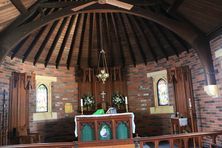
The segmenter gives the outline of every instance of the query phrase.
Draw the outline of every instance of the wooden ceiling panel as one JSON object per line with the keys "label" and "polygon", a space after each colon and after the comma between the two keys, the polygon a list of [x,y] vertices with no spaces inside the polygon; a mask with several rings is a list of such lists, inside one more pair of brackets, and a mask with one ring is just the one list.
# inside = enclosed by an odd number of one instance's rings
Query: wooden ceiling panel
{"label": "wooden ceiling panel", "polygon": [[[30,33],[27,39],[17,44],[17,48],[13,49],[9,55],[13,57],[15,56],[24,60],[33,62],[34,64],[39,63],[54,65],[58,68],[61,66],[67,66],[67,68],[78,66],[79,67],[97,67],[99,52],[103,47],[106,53],[107,62],[109,66],[119,66],[134,65],[151,61],[157,61],[160,59],[167,58],[172,55],[179,55],[182,51],[187,51],[190,47],[187,43],[175,34],[162,26],[143,18],[131,14],[112,12],[108,9],[115,9],[115,6],[95,4],[89,8],[108,8],[97,12],[91,11],[75,15],[71,14],[48,23],[47,27],[37,29]],[[180,0],[179,5],[175,6],[175,0],[162,0],[157,2],[153,1],[152,2],[132,0],[128,2],[153,12],[155,15],[162,15],[175,21],[182,21],[182,17],[178,19],[178,16],[184,16],[188,22],[190,22],[205,33],[208,33],[214,30],[219,26],[222,26],[222,19],[217,19],[222,16],[222,0]],[[38,0],[21,0],[24,7],[32,14],[20,13],[14,5],[8,0],[4,0],[0,2],[0,29],[7,27],[9,23],[16,19],[17,21],[20,17],[29,16],[20,25],[26,24],[43,19],[48,15],[52,15],[60,12],[71,5],[80,5],[88,1],[73,1],[69,0],[63,1],[58,0],[38,2],[41,3],[41,7],[34,8],[39,5],[32,5]],[[14,27],[20,27],[17,23]],[[170,13],[169,11],[173,12],[174,14]]]}
{"label": "wooden ceiling panel", "polygon": [[117,34],[118,34],[121,48],[123,51],[123,57],[121,57],[125,59],[125,63],[126,65],[130,64],[128,65],[132,65],[134,64],[135,66],[135,58],[133,54],[132,56],[130,49],[130,45],[126,35],[124,27],[119,15],[121,14],[115,14],[114,16],[115,24],[116,22]]}
{"label": "wooden ceiling panel", "polygon": [[31,50],[30,54],[27,59],[27,61],[35,62],[34,61],[34,59],[38,51],[47,35],[50,29],[52,24],[50,24],[46,26],[46,28],[39,39],[36,43],[34,47],[33,46],[33,50]]}
{"label": "wooden ceiling panel", "polygon": [[185,0],[182,5],[178,10],[182,15],[186,17],[186,19],[193,23],[195,25],[204,32],[207,33],[209,33],[215,30],[216,27],[222,26],[222,19],[218,19],[221,17],[222,11],[222,1],[220,0]]}
{"label": "wooden ceiling panel", "polygon": [[[57,32],[58,32],[60,25],[61,27],[62,20],[58,21],[57,23],[57,21],[53,22],[50,29],[51,29],[52,33],[49,32],[47,33],[51,35],[47,36],[50,38],[46,39],[46,43],[44,47],[43,48],[42,52],[39,58],[39,62],[44,63],[45,63],[45,58],[46,60],[49,51],[55,38]],[[48,63],[51,64],[53,63]]]}
{"label": "wooden ceiling panel", "polygon": [[79,17],[80,19],[78,24],[77,24],[78,26],[79,27],[74,29],[77,31],[77,35],[75,39],[74,49],[73,51],[73,55],[71,63],[71,66],[77,66],[78,62],[78,57],[80,49],[80,44],[82,33],[83,26],[84,20],[84,18],[85,14],[80,14]]}
{"label": "wooden ceiling panel", "polygon": [[144,63],[142,62],[146,63],[143,61],[146,61],[145,53],[143,51],[142,47],[140,46],[140,42],[139,42],[137,37],[136,34],[136,33],[132,27],[133,24],[130,24],[128,17],[124,14],[121,14],[121,15],[123,22],[124,25],[126,29],[126,33],[129,37],[129,41],[131,46],[131,52],[134,56],[135,58],[135,62]]}

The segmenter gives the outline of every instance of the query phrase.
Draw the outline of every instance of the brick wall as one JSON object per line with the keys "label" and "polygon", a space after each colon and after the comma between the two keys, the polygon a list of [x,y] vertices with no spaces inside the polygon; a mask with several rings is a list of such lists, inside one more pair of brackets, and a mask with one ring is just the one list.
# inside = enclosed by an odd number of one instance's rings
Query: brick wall
{"label": "brick wall", "polygon": [[[156,135],[169,133],[170,124],[169,119],[169,115],[165,114],[159,115],[149,115],[149,107],[153,106],[152,85],[152,80],[147,78],[146,73],[165,69],[167,68],[188,65],[191,70],[197,118],[199,131],[209,131],[222,129],[222,97],[214,98],[210,97],[204,92],[203,87],[206,81],[203,68],[200,63],[197,53],[192,49],[189,53],[183,52],[179,57],[173,56],[169,57],[169,60],[163,59],[157,63],[153,62],[148,63],[147,66],[142,64],[135,67],[132,66],[128,68],[127,83],[128,87],[129,109],[135,113],[135,118],[137,130],[136,132],[140,135]],[[0,91],[3,92],[4,88],[8,92],[9,85],[9,80],[12,71],[25,72],[34,72],[39,75],[54,76],[58,78],[57,82],[53,84],[53,105],[52,107],[53,111],[58,113],[58,120],[35,122],[32,121],[32,114],[34,111],[35,101],[35,91],[31,92],[30,108],[30,122],[31,130],[41,132],[45,137],[45,141],[58,141],[67,139],[67,141],[72,140],[73,132],[73,115],[77,113],[78,93],[77,83],[75,83],[74,68],[68,71],[64,66],[56,70],[54,66],[52,67],[44,68],[44,66],[40,64],[34,67],[30,62],[23,63],[18,59],[11,60],[7,57],[0,66]],[[222,36],[219,36],[211,41],[211,46],[214,65],[215,67],[217,83],[220,89],[220,94],[222,91],[222,57],[218,58],[215,58],[214,52],[220,48],[222,48]],[[75,111],[74,114],[64,114],[64,102],[72,102]],[[0,94],[0,104],[2,104],[2,95]],[[8,94],[7,92],[6,98],[8,99]]]}
{"label": "brick wall", "polygon": [[[74,73],[74,69],[72,67],[69,71],[64,67],[59,67],[59,69],[56,69],[55,66],[49,66],[46,68],[41,64],[34,66],[29,62],[22,63],[21,60],[15,58],[15,59],[11,60],[8,56],[4,61],[2,65],[0,65],[0,93],[5,89],[7,93],[6,99],[7,97],[7,103],[8,101],[9,83],[9,79],[13,71],[24,73],[28,73],[33,72],[37,75],[50,76],[57,77],[57,82],[52,82],[52,111],[57,112],[58,120],[37,121],[33,122],[33,114],[35,111],[35,99],[36,93],[34,89],[30,93],[30,130],[33,132],[39,132],[44,137],[45,141],[72,141],[74,137],[73,130],[73,115],[77,113],[78,105],[78,89],[77,84],[75,81]],[[74,113],[66,114],[64,110],[64,106],[66,102],[72,103],[74,111]],[[2,94],[0,99],[2,102]]]}
{"label": "brick wall", "polygon": [[[149,86],[151,86],[152,80],[147,78],[146,74],[150,72],[157,71],[165,69],[172,67],[177,67],[187,65],[191,70],[192,79],[193,85],[194,98],[195,100],[198,129],[200,131],[205,131],[222,130],[222,99],[221,95],[222,91],[222,57],[215,58],[215,51],[222,47],[222,35],[211,41],[211,45],[212,53],[216,76],[217,83],[220,89],[220,97],[216,98],[209,97],[204,91],[203,87],[206,83],[205,75],[204,74],[204,70],[199,60],[197,53],[193,49],[188,53],[184,52],[177,57],[175,56],[171,56],[168,61],[164,59],[157,62],[159,63],[151,62],[146,65],[138,65],[135,67],[129,67],[128,74],[128,90],[130,109],[131,111],[135,112],[136,119],[137,125],[137,132],[141,135],[154,135],[165,134],[170,132],[170,128],[169,115],[165,114],[159,115],[150,115],[149,111],[149,107],[153,105],[153,99],[152,92],[153,88]],[[149,92],[149,95],[143,95]],[[156,129],[162,129],[160,130],[154,130]],[[140,89],[145,88],[147,89]]]}
{"label": "brick wall", "polygon": [[[197,97],[202,89],[199,88],[205,83],[204,76],[204,72],[197,55],[195,51],[191,49],[190,53],[184,52],[178,56],[180,57],[175,56],[171,56],[168,60],[164,59],[157,62],[159,63],[152,62],[148,63],[146,67],[144,64],[129,68],[128,79],[128,90],[130,109],[131,111],[135,112],[136,116],[137,126],[140,127],[137,131],[140,135],[154,135],[169,134],[171,125],[170,124],[170,118],[171,114],[162,114],[152,115],[148,112],[150,107],[154,107],[153,92],[153,88],[152,79],[147,77],[147,73],[162,70],[173,67],[176,67],[188,65],[191,69],[194,91],[196,90],[198,91],[193,93],[195,93],[195,98],[197,110],[198,110],[197,101]],[[170,94],[170,100],[172,106],[174,103],[173,88],[171,83],[169,90]],[[150,95],[143,95],[147,93]],[[140,89],[145,88],[147,89]]]}

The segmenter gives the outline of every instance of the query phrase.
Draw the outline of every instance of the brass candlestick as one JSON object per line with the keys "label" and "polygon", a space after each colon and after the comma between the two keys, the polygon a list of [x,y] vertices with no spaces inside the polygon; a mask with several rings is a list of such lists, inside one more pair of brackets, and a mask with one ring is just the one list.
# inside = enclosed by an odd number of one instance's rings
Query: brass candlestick
{"label": "brass candlestick", "polygon": [[128,111],[128,104],[125,104],[126,110],[127,113]]}
{"label": "brass candlestick", "polygon": [[81,106],[81,115],[83,115],[83,106]]}
{"label": "brass candlestick", "polygon": [[83,116],[83,99],[80,99],[80,103],[81,113]]}
{"label": "brass candlestick", "polygon": [[128,112],[128,100],[126,95],[125,100],[125,102],[126,112]]}

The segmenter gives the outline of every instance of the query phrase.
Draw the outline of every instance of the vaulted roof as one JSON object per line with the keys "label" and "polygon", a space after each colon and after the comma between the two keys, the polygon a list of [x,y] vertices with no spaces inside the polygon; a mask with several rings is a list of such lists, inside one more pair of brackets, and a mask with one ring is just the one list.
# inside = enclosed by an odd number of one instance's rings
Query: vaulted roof
{"label": "vaulted roof", "polygon": [[[158,60],[164,58],[168,59],[169,55],[179,55],[182,51],[189,51],[190,45],[179,36],[161,24],[132,13],[124,13],[124,11],[115,11],[116,6],[105,4],[98,3],[89,6],[93,10],[100,8],[98,11],[86,11],[83,13],[72,14],[61,17],[55,18],[39,28],[35,29],[23,38],[8,52],[8,56],[21,58],[24,61],[30,61],[34,64],[43,62],[46,66],[50,64],[58,66],[69,66],[92,67],[97,67],[99,51],[103,48],[106,52],[107,61],[109,66],[125,65],[135,65],[141,63],[146,63],[152,61],[158,62]],[[120,1],[131,5],[140,7],[151,12],[156,15],[165,17],[178,22],[185,22],[191,26],[196,30],[203,33],[209,37],[221,30],[222,22],[222,1],[220,0],[131,0],[124,0]],[[96,1],[88,0],[83,1],[73,0],[43,0],[39,1],[33,0],[2,0],[0,3],[0,28],[2,32],[15,24],[19,26],[25,25],[48,16],[58,13],[63,13],[63,10],[72,5],[76,5],[75,8],[84,9],[85,5]],[[20,20],[24,19],[20,25],[16,24],[16,21]],[[29,16],[24,16],[29,13]]]}

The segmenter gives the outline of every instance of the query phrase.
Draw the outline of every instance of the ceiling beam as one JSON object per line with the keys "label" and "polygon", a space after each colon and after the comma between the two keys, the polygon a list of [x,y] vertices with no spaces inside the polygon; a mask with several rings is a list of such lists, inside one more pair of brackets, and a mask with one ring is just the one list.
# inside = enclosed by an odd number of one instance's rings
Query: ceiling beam
{"label": "ceiling beam", "polygon": [[131,17],[128,17],[128,15],[125,15],[128,20],[129,24],[130,23],[133,33],[133,35],[137,44],[138,45],[141,56],[143,59],[145,65],[147,65],[147,59],[145,51],[144,51],[139,38],[137,29],[135,28],[135,24],[134,19],[133,21]]}
{"label": "ceiling beam", "polygon": [[113,48],[114,48],[112,43],[111,42],[111,35],[110,31],[112,30],[110,27],[110,25],[108,21],[108,17],[107,13],[103,14],[105,15],[105,27],[103,28],[107,29],[105,31],[106,33],[105,34],[107,39],[109,55],[110,59],[109,57],[110,63],[110,65],[112,68],[115,62],[113,61],[115,61],[115,57],[113,53]]}
{"label": "ceiling beam", "polygon": [[36,65],[37,61],[38,63],[39,57],[40,57],[42,53],[45,48],[46,45],[49,40],[49,39],[54,31],[56,27],[58,24],[59,20],[58,20],[54,22],[51,27],[49,31],[43,41],[36,54],[34,58],[33,66],[34,65]]}
{"label": "ceiling beam", "polygon": [[162,28],[157,24],[152,23],[154,27],[156,27],[159,32],[160,32],[161,36],[164,36],[162,37],[166,40],[170,47],[170,49],[172,49],[175,55],[176,53],[177,57],[179,57],[179,53],[177,49],[174,45],[169,39]]}
{"label": "ceiling beam", "polygon": [[21,1],[22,0],[10,0],[12,3],[17,9],[20,13],[26,13],[27,11],[26,7],[25,7]]}
{"label": "ceiling beam", "polygon": [[87,19],[88,15],[87,17],[88,14],[84,14],[83,24],[81,25],[83,25],[81,31],[80,39],[80,43],[78,55],[77,62],[77,66],[80,66],[81,65],[81,61],[82,53],[84,49],[83,50],[83,46],[85,43],[85,39],[84,41],[85,37],[86,27]]}
{"label": "ceiling beam", "polygon": [[[14,23],[10,23],[7,27],[7,29],[5,29],[1,32],[8,33],[8,31],[15,29],[17,27],[22,24],[29,19],[38,11],[39,5],[38,6],[39,2],[37,2],[31,6],[26,12],[20,14],[13,22]],[[15,2],[18,0],[14,0]]]}
{"label": "ceiling beam", "polygon": [[25,61],[29,55],[31,51],[38,41],[47,27],[48,26],[45,26],[40,29],[40,30],[35,36],[30,45],[25,52],[22,59],[22,62],[26,62]]}
{"label": "ceiling beam", "polygon": [[120,28],[121,27],[122,27],[124,31],[125,37],[126,35],[126,40],[128,44],[130,56],[131,56],[133,63],[134,66],[136,66],[136,60],[135,53],[133,51],[132,43],[130,41],[129,35],[127,31],[126,25],[123,20],[123,18],[119,15],[121,14],[117,14],[117,18],[118,20],[121,24]]}
{"label": "ceiling beam", "polygon": [[10,30],[8,26],[4,31],[0,33],[0,60],[1,62],[4,58],[17,43],[27,36],[33,31],[47,24],[52,21],[57,20],[63,17],[81,13],[90,13],[94,12],[94,13],[98,12],[102,13],[103,12],[109,13],[110,12],[117,13],[117,12],[121,13],[125,13],[135,15],[155,22],[167,28],[175,33],[189,43],[192,47],[198,51],[201,62],[204,66],[205,72],[207,79],[207,84],[216,84],[214,69],[212,59],[211,52],[208,39],[205,34],[201,32],[197,29],[188,23],[176,21],[161,15],[154,13],[149,10],[136,6],[134,6],[131,10],[127,10],[108,5],[109,6],[103,5],[94,5],[84,8],[83,10],[75,12],[71,10],[75,7],[71,6],[67,7],[59,11],[46,16],[42,17],[41,18],[26,24],[22,25]]}
{"label": "ceiling beam", "polygon": [[65,17],[62,22],[56,35],[53,41],[49,50],[46,58],[45,59],[45,64],[44,62],[45,66],[46,68],[49,62],[53,52],[57,44],[61,34],[67,22],[68,18],[69,17]]}
{"label": "ceiling beam", "polygon": [[95,25],[95,21],[96,17],[95,19],[95,13],[91,14],[89,14],[90,16],[90,20],[89,24],[90,22],[89,26],[90,24],[89,31],[89,35],[88,50],[88,67],[92,67],[92,62],[91,59],[92,61],[92,56],[90,56],[94,53],[92,53],[93,45],[93,41],[94,31]]}
{"label": "ceiling beam", "polygon": [[[175,9],[174,10],[172,9],[173,5],[171,5],[165,1],[163,0],[161,0],[161,7],[162,11],[160,12],[164,13],[165,16],[175,19],[181,22],[182,23],[187,24],[185,25],[189,26],[198,33],[202,33],[203,34],[201,30],[195,25],[190,21],[187,19],[180,13]],[[180,3],[180,1],[182,2],[183,0],[174,0],[177,1]]]}
{"label": "ceiling beam", "polygon": [[19,44],[17,44],[17,45],[12,51],[11,59],[13,59],[16,55],[21,47],[22,47],[29,37],[28,35],[26,38],[25,37],[22,41],[21,40]]}
{"label": "ceiling beam", "polygon": [[64,8],[68,7],[72,6],[70,7],[74,7],[76,8],[81,6],[92,2],[96,0],[88,0],[86,1],[65,1],[49,2],[43,2],[39,4],[39,7],[42,8]]}
{"label": "ceiling beam", "polygon": [[61,45],[60,48],[58,55],[56,59],[56,67],[57,69],[60,63],[60,59],[61,61],[62,55],[63,53],[67,42],[72,28],[75,17],[73,16],[71,16],[68,27],[67,29]]}
{"label": "ceiling beam", "polygon": [[189,43],[187,43],[177,35],[174,33],[170,31],[169,31],[173,36],[180,44],[188,53],[190,48],[192,48],[187,44]]}
{"label": "ceiling beam", "polygon": [[15,46],[16,43],[29,34],[34,30],[45,25],[50,22],[50,21],[59,19],[64,16],[66,16],[72,14],[95,12],[118,12],[130,14],[143,17],[150,20],[154,21],[166,27],[179,35],[190,43],[192,44],[193,40],[200,34],[191,28],[189,25],[181,24],[180,23],[162,16],[155,14],[151,11],[142,9],[134,6],[132,10],[131,11],[125,10],[119,8],[115,8],[111,7],[110,9],[106,9],[99,7],[93,7],[79,12],[75,12],[71,11],[72,7],[66,8],[62,10],[53,13],[31,22],[20,26],[15,29],[10,30],[6,35],[5,32],[1,32],[1,36],[0,34],[1,39],[0,40],[2,48],[0,56],[0,61],[5,55],[5,50],[10,50],[11,47]]}
{"label": "ceiling beam", "polygon": [[177,10],[181,5],[184,1],[185,0],[174,0],[173,4],[168,8],[167,12],[170,13],[175,13]]}
{"label": "ceiling beam", "polygon": [[[63,8],[71,6],[77,7],[83,5],[87,3],[93,2],[93,0],[85,2],[83,1],[70,1],[66,2],[62,1],[58,2],[45,2],[38,5],[42,8]],[[119,0],[122,2],[128,3],[133,5],[140,6],[151,6],[159,4],[159,2],[155,0],[148,0],[150,1],[144,0]]]}
{"label": "ceiling beam", "polygon": [[73,56],[74,48],[76,44],[78,31],[80,27],[80,24],[82,16],[81,15],[77,15],[76,18],[75,26],[73,35],[71,43],[69,52],[66,64],[68,70],[69,69],[70,69],[71,64]]}
{"label": "ceiling beam", "polygon": [[117,26],[116,22],[112,13],[110,14],[111,16],[111,20],[112,22],[111,23],[113,27],[115,36],[115,38],[117,41],[117,46],[119,49],[120,53],[121,57],[120,55],[121,58],[119,58],[123,61],[121,62],[123,67],[125,67],[125,59],[123,49],[121,45],[121,38],[119,32],[118,34]]}
{"label": "ceiling beam", "polygon": [[157,43],[158,46],[162,53],[164,57],[168,60],[169,55],[168,54],[165,50],[165,49],[162,43],[161,42],[160,38],[159,38],[153,28],[153,26],[150,22],[146,21],[145,23],[148,27],[150,31],[150,32],[154,38]]}
{"label": "ceiling beam", "polygon": [[[145,43],[147,44],[149,52],[151,52],[151,54],[153,58],[156,62],[157,63],[158,62],[157,55],[153,49],[151,45],[151,43],[148,36],[145,34],[145,30],[146,26],[142,19],[140,18],[136,18],[134,15],[135,20],[138,20],[134,22],[136,23],[134,24],[137,26],[138,25],[139,31],[139,33],[140,31],[143,37],[144,39],[145,37],[146,42]],[[138,23],[137,22],[137,21],[140,22]]]}
{"label": "ceiling beam", "polygon": [[[22,62],[25,62],[26,59],[29,55],[31,51],[37,42],[40,38],[47,27],[49,25],[45,25],[47,26],[42,27],[38,33],[36,35],[34,39],[28,48],[23,56]],[[37,12],[35,13],[29,18],[24,22],[28,22],[31,21],[31,17],[35,18],[37,16]],[[49,8],[46,12],[46,14],[49,14],[51,10]]]}

